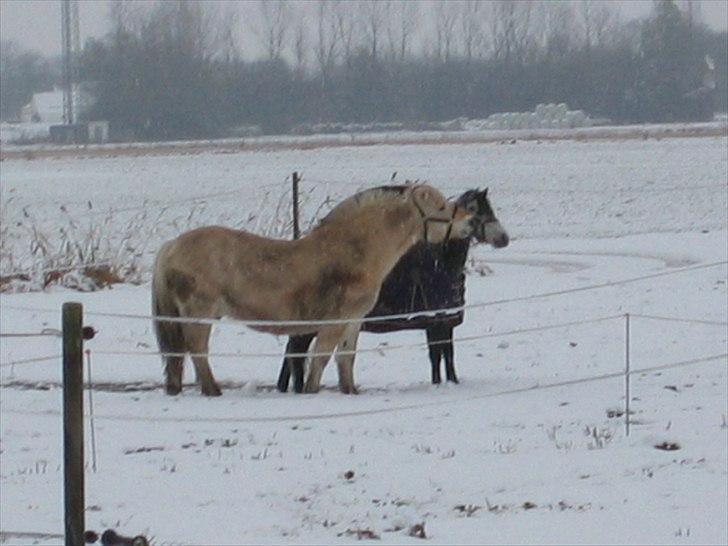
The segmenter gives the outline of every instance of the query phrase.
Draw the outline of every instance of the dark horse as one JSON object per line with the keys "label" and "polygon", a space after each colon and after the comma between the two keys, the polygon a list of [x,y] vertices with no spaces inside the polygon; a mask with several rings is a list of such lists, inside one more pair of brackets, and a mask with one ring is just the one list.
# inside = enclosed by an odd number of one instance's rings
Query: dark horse
{"label": "dark horse", "polygon": [[[465,282],[464,269],[471,241],[470,237],[463,239],[451,238],[448,242],[441,244],[420,243],[411,248],[399,261],[383,282],[377,302],[366,317],[373,317],[409,313],[460,306],[464,304]],[[388,319],[363,322],[361,329],[368,332],[381,333],[410,329],[424,329],[426,333],[432,370],[432,383],[437,384],[441,382],[440,363],[444,357],[447,381],[458,382],[454,366],[453,329],[463,322],[463,311],[452,313],[441,313],[434,316],[419,316],[401,319]],[[474,213],[472,238],[477,242],[486,242],[496,248],[508,246],[509,238],[494,213],[487,196],[487,187],[484,191],[470,190],[461,195],[456,203]],[[293,372],[295,392],[303,392],[305,356],[285,356],[277,384],[280,392],[287,391],[291,373]],[[286,349],[286,355],[307,353],[310,345],[316,334],[290,336]]]}

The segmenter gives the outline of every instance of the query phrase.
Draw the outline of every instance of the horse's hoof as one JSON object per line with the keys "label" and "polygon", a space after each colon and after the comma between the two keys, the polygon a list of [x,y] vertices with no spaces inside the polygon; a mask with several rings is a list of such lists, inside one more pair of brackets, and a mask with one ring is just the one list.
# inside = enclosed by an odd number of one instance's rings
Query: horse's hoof
{"label": "horse's hoof", "polygon": [[180,394],[182,389],[181,385],[167,384],[165,390],[167,395],[175,396]]}
{"label": "horse's hoof", "polygon": [[340,386],[340,389],[343,394],[355,394],[353,395],[359,394],[359,393],[358,389],[354,386],[352,387],[348,387]]}
{"label": "horse's hoof", "polygon": [[308,385],[307,383],[303,389],[302,393],[307,394],[314,394],[319,392],[319,388],[318,386]]}
{"label": "horse's hoof", "polygon": [[217,397],[222,395],[222,391],[221,390],[217,385],[213,385],[212,387],[203,387],[201,391],[204,396]]}

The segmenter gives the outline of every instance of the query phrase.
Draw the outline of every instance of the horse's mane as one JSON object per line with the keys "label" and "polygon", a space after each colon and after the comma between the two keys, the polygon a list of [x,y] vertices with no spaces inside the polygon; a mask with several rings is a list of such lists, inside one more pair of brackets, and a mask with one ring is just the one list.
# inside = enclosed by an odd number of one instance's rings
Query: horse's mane
{"label": "horse's mane", "polygon": [[411,185],[391,185],[389,186],[381,186],[367,189],[357,193],[345,199],[330,211],[325,217],[321,219],[318,225],[320,226],[327,223],[336,222],[342,219],[349,218],[352,213],[357,212],[366,207],[396,200],[403,202],[407,200],[409,194],[415,186]]}

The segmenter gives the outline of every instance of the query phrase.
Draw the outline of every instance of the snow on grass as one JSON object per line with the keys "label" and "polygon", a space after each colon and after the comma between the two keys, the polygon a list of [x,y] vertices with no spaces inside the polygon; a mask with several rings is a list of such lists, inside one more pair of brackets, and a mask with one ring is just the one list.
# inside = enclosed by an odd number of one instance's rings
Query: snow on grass
{"label": "snow on grass", "polygon": [[[355,373],[363,394],[348,397],[337,393],[335,365],[325,371],[326,390],[312,397],[274,392],[279,358],[212,358],[210,363],[225,392],[220,399],[205,399],[191,383],[178,398],[161,393],[161,364],[156,356],[102,354],[106,352],[148,352],[156,349],[149,321],[93,316],[93,312],[149,313],[149,286],[124,284],[87,294],[51,285],[46,291],[0,296],[1,332],[33,332],[59,328],[58,310],[64,301],[81,301],[98,335],[86,344],[92,357],[98,470],[86,474],[87,527],[98,531],[111,527],[125,534],[147,533],[158,544],[392,543],[687,544],[727,543],[728,488],[726,326],[632,317],[631,365],[634,370],[717,355],[717,359],[632,376],[631,435],[625,438],[623,377],[567,384],[624,369],[624,318],[589,323],[594,318],[628,313],[727,322],[725,265],[604,288],[469,309],[457,338],[576,321],[572,326],[457,343],[455,360],[462,384],[431,386],[425,346],[358,355]],[[475,248],[467,288],[467,303],[500,300],[598,284],[726,260],[728,236],[725,219],[728,166],[725,138],[625,142],[383,147],[145,158],[3,161],[3,201],[11,195],[55,230],[79,190],[88,193],[98,211],[244,188],[239,198],[211,200],[193,223],[235,223],[260,206],[266,184],[281,184],[288,171],[301,170],[314,188],[304,218],[311,217],[326,195],[346,195],[360,185],[385,182],[395,170],[401,178],[428,178],[451,194],[488,184],[499,216],[515,238],[507,249]],[[63,532],[60,362],[9,365],[15,360],[61,353],[58,337],[0,340],[0,531]],[[282,353],[286,341],[227,323],[213,330],[212,352]],[[362,349],[424,342],[423,332],[362,336]],[[181,227],[162,220],[148,248]],[[54,544],[61,540],[6,538],[9,544]],[[123,225],[125,213],[112,214],[112,225]],[[12,207],[11,220],[23,214]]]}

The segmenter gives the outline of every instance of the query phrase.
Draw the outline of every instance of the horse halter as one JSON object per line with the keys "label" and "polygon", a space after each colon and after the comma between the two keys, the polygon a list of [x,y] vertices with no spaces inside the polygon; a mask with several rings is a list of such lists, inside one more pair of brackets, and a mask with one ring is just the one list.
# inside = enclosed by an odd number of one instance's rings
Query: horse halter
{"label": "horse halter", "polygon": [[419,203],[415,200],[412,200],[420,214],[423,221],[423,240],[427,243],[429,243],[428,233],[428,226],[430,222],[437,223],[447,223],[448,225],[444,240],[446,241],[450,239],[454,220],[459,208],[459,204],[454,204],[452,215],[449,220],[445,219],[428,217],[422,209]]}

